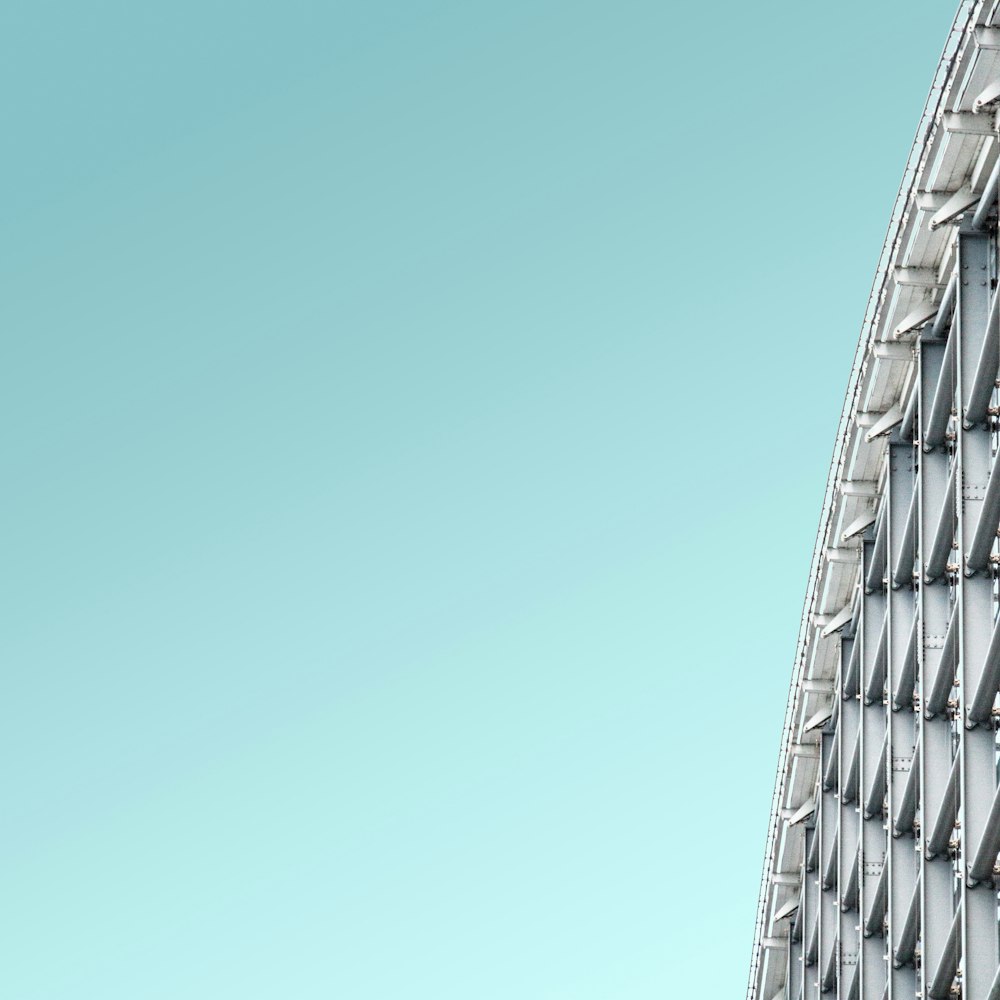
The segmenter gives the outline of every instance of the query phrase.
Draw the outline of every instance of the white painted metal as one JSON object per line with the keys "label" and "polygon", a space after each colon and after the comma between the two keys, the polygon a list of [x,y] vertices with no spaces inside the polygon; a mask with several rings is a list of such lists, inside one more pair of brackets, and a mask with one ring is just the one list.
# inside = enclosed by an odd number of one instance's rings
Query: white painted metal
{"label": "white painted metal", "polygon": [[949,133],[982,136],[990,136],[995,130],[992,122],[977,115],[973,110],[965,111],[946,112],[942,117],[942,127]]}
{"label": "white painted metal", "polygon": [[957,217],[978,204],[980,195],[972,190],[970,185],[965,185],[951,196],[934,214],[929,222],[930,229],[935,230],[941,226],[954,221]]}
{"label": "white painted metal", "polygon": [[[899,338],[917,330],[936,317],[938,310],[937,304],[930,302],[925,302],[911,312],[906,315],[893,331],[893,338]],[[908,360],[903,353],[894,355],[889,353],[889,348],[896,345],[875,345],[873,353],[876,358],[887,358],[891,360]]]}
{"label": "white painted metal", "polygon": [[878,266],[845,401],[815,549],[786,716],[763,877],[747,999],[884,1000],[962,996],[969,1000],[1000,1000],[997,863],[1000,846],[997,727],[1000,710],[1000,461],[1000,297],[998,293],[997,191],[1000,186],[1000,143],[992,110],[1000,97],[1000,0],[964,0],[952,28],[913,145]]}
{"label": "white painted metal", "polygon": [[982,112],[984,108],[1000,100],[1000,80],[996,80],[978,95],[974,101],[972,109],[975,114]]}
{"label": "white painted metal", "polygon": [[919,288],[936,288],[940,286],[937,273],[934,268],[914,266],[897,266],[894,270],[895,281],[898,286],[907,286]]}

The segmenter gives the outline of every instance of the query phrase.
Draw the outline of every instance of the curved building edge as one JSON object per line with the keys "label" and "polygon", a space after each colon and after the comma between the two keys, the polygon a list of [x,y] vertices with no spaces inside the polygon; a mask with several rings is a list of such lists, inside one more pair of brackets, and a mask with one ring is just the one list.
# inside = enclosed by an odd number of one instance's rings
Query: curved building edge
{"label": "curved building edge", "polygon": [[748,1000],[798,999],[786,994],[787,936],[792,932],[786,915],[801,888],[794,881],[803,864],[804,834],[801,816],[817,782],[819,733],[814,723],[836,700],[834,689],[840,658],[840,619],[850,620],[852,601],[860,588],[862,536],[868,534],[885,489],[888,444],[906,421],[912,422],[917,371],[915,342],[948,308],[948,277],[955,269],[958,226],[988,199],[995,200],[1000,151],[998,104],[975,108],[975,102],[1000,80],[1000,0],[966,0],[959,8],[945,45],[906,165],[871,290],[838,429],[808,581],[782,735],[760,891],[747,996]]}

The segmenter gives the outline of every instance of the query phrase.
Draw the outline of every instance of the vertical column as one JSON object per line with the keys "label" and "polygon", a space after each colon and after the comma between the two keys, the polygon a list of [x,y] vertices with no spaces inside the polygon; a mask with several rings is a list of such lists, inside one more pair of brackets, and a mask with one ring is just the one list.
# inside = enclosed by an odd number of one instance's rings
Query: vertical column
{"label": "vertical column", "polygon": [[[886,834],[881,813],[877,812],[861,822],[860,916],[862,925],[875,904],[879,881],[886,858]],[[879,701],[870,705],[861,705],[861,771],[859,787],[859,809],[863,804],[865,790],[871,786],[881,765],[886,720],[884,705]],[[864,691],[875,664],[886,605],[885,594],[878,592],[866,596],[862,602],[860,633],[861,643],[861,677],[860,692]],[[880,934],[870,934],[866,931],[863,936],[861,957],[860,1000],[882,1000],[887,981],[884,939]],[[874,542],[864,541],[861,580],[866,578],[874,553]]]}
{"label": "vertical column", "polygon": [[799,1000],[802,981],[802,945],[801,938],[795,941],[794,934],[791,934],[787,956],[786,981],[786,1000]]}
{"label": "vertical column", "polygon": [[[919,997],[928,998],[931,978],[946,945],[953,914],[952,872],[948,857],[932,855],[926,848],[931,822],[946,795],[951,764],[951,737],[947,718],[942,716],[928,718],[924,709],[941,661],[950,608],[947,582],[943,578],[929,584],[922,579],[922,569],[928,558],[939,515],[946,498],[948,478],[948,456],[942,447],[929,451],[924,447],[918,484],[919,519],[918,530],[918,565],[922,568],[918,605],[920,637],[918,648],[918,722],[920,753],[920,804],[922,852],[920,910],[922,960],[919,981]],[[926,426],[943,365],[945,346],[939,342],[923,341],[919,353],[919,416],[922,437]]]}
{"label": "vertical column", "polygon": [[820,834],[810,821],[805,831],[804,843],[802,914],[801,930],[803,935],[802,946],[803,961],[802,976],[803,987],[802,995],[805,1000],[819,1000],[818,933],[820,862],[811,872],[808,867],[808,860],[813,851],[815,838]]}
{"label": "vertical column", "polygon": [[[962,226],[959,237],[956,333],[958,337],[957,365],[958,413],[964,416],[965,405],[970,396],[986,330],[990,293],[988,278],[989,240],[987,234]],[[969,730],[959,723],[961,747],[959,811],[963,868],[968,862],[986,827],[996,785],[995,745],[992,727],[984,726]],[[987,997],[998,966],[996,893],[991,882],[976,884],[963,879],[962,894],[963,911],[962,948],[964,959],[963,991],[970,998]],[[992,631],[992,582],[986,574],[970,577],[958,573],[958,600],[962,627],[959,637],[959,719],[965,719],[966,700],[975,690],[982,675]],[[958,419],[956,459],[959,463],[957,501],[959,552],[967,550],[979,521],[991,462],[989,431],[983,424],[968,429]]]}
{"label": "vertical column", "polygon": [[836,888],[838,880],[837,856],[836,851],[838,828],[838,806],[834,790],[824,790],[823,785],[823,776],[835,750],[834,734],[824,732],[821,737],[819,769],[817,786],[819,821],[821,841],[820,882],[820,915],[819,979],[824,992],[832,988],[836,981],[837,973],[835,950],[839,928],[839,919]]}
{"label": "vertical column", "polygon": [[[888,522],[888,578],[903,548],[905,523],[914,491],[914,456],[911,442],[889,445],[886,503]],[[916,882],[917,862],[912,834],[890,838],[887,863],[889,867],[888,929],[890,956],[897,950]],[[887,785],[888,820],[890,826],[901,802],[908,774],[913,763],[915,740],[914,714],[911,702],[888,716]],[[890,589],[888,596],[889,630],[888,637],[887,706],[898,685],[905,666],[905,656],[915,613],[912,589]],[[892,1000],[913,1000],[916,990],[916,973],[912,966],[895,967],[890,965],[888,997]]]}
{"label": "vertical column", "polygon": [[860,918],[857,908],[857,900],[851,898],[851,887],[858,884],[858,856],[860,817],[856,802],[845,802],[843,795],[854,750],[858,739],[860,720],[860,702],[856,697],[844,698],[843,686],[854,643],[862,641],[858,638],[842,640],[840,678],[837,693],[843,698],[840,709],[838,748],[839,755],[837,788],[840,807],[838,850],[838,897],[840,905],[839,933],[840,953],[839,1000],[846,1000],[857,995],[857,981],[860,946]]}

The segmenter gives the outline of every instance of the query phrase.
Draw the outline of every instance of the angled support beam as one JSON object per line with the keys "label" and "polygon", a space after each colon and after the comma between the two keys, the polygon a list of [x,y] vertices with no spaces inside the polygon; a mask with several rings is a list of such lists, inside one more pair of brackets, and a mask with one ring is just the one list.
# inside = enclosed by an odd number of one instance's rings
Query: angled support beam
{"label": "angled support beam", "polygon": [[826,993],[831,992],[836,982],[838,966],[837,960],[838,950],[838,942],[835,940],[829,950],[829,954],[826,962],[824,966],[824,971],[820,986],[822,993]]}
{"label": "angled support beam", "polygon": [[992,548],[997,539],[1000,522],[1000,462],[995,462],[992,468],[983,498],[981,512],[965,561],[965,576],[970,577],[987,568]]}
{"label": "angled support beam", "polygon": [[978,205],[972,217],[972,226],[980,230],[986,228],[987,220],[992,209],[996,206],[998,189],[1000,185],[1000,158],[992,170]]}
{"label": "angled support beam", "polygon": [[842,987],[841,994],[848,1000],[859,1000],[860,994],[860,971],[858,967],[855,954],[855,964],[847,967],[842,967],[841,978]]}
{"label": "angled support beam", "polygon": [[909,504],[904,524],[903,536],[898,554],[891,574],[891,585],[897,589],[913,585],[913,566],[915,558],[916,534],[918,507],[918,495],[914,490]]}
{"label": "angled support beam", "polygon": [[925,848],[925,857],[930,860],[946,853],[956,817],[957,796],[960,768],[960,757],[956,756],[953,760],[943,798],[933,816]]}
{"label": "angled support beam", "polygon": [[1000,685],[1000,619],[994,624],[990,642],[987,650],[982,672],[967,708],[966,723],[967,728],[973,728],[988,721],[991,717],[994,704]]}
{"label": "angled support beam", "polygon": [[878,762],[865,798],[864,819],[870,819],[881,814],[883,810],[883,804],[886,792],[886,775],[888,744],[888,729],[887,731]]}
{"label": "angled support beam", "polygon": [[1000,368],[1000,292],[993,293],[985,334],[977,361],[975,372],[963,415],[963,427],[967,430],[987,420],[990,399],[994,389]]}
{"label": "angled support beam", "polygon": [[939,339],[945,336],[953,316],[954,306],[957,294],[957,276],[953,273],[948,281],[941,299],[939,310],[928,335],[928,339]]}
{"label": "angled support beam", "polygon": [[980,840],[972,856],[973,860],[967,867],[968,884],[972,886],[992,878],[1000,847],[1000,787],[994,795]]}
{"label": "angled support beam", "polygon": [[843,912],[847,913],[857,911],[859,899],[859,881],[860,859],[856,854],[850,858],[848,876],[844,884],[841,907]]}
{"label": "angled support beam", "polygon": [[827,853],[827,857],[823,864],[822,883],[823,890],[831,890],[835,888],[837,884],[838,872],[837,868],[838,854],[838,838],[835,828],[830,838],[831,843]]}
{"label": "angled support beam", "polygon": [[920,768],[919,753],[915,753],[911,767],[908,773],[899,804],[897,813],[893,821],[893,836],[898,838],[913,833],[913,826],[916,814]]}
{"label": "angled support beam", "polygon": [[951,1000],[951,986],[957,970],[961,928],[961,908],[954,914],[943,951],[936,964],[927,993],[934,1000]]}
{"label": "angled support beam", "polygon": [[876,515],[874,510],[868,512],[864,512],[852,521],[843,531],[841,537],[841,541],[846,541],[859,536],[876,521]]}
{"label": "angled support beam", "polygon": [[[951,195],[944,205],[936,211],[930,220],[929,227],[932,232],[942,226],[955,221],[980,201],[980,195],[972,191],[967,185]],[[993,132],[992,123],[990,123],[990,131]]]}
{"label": "angled support beam", "polygon": [[865,584],[866,592],[870,593],[882,589],[883,583],[887,575],[886,564],[887,560],[888,525],[887,506],[884,502],[880,507],[875,524],[874,547],[865,578]]}
{"label": "angled support beam", "polygon": [[936,385],[929,413],[924,423],[923,440],[923,448],[926,453],[944,443],[949,418],[953,409],[955,358],[956,351],[955,338],[949,338],[945,351],[944,360]]}
{"label": "angled support beam", "polygon": [[816,801],[814,797],[810,797],[799,807],[794,811],[788,820],[788,826],[793,827],[812,818],[816,810]]}
{"label": "angled support beam", "polygon": [[807,939],[807,943],[804,954],[804,964],[808,967],[815,966],[818,956],[819,932],[818,909],[811,919],[811,924],[809,928]]}
{"label": "angled support beam", "polygon": [[894,964],[898,968],[914,963],[916,943],[919,935],[920,919],[920,878],[919,875],[909,904],[900,934],[899,942],[894,954]]}
{"label": "angled support beam", "polygon": [[945,573],[954,542],[955,528],[955,499],[957,463],[951,469],[945,496],[939,514],[935,531],[930,543],[929,554],[924,570],[925,583],[931,584]]}
{"label": "angled support beam", "polygon": [[860,666],[860,642],[856,640],[851,642],[842,691],[842,696],[844,700],[852,699],[858,694]]}
{"label": "angled support beam", "polygon": [[822,787],[826,791],[836,790],[839,786],[838,779],[840,748],[842,741],[842,728],[838,726],[834,735],[834,750],[826,764],[823,773],[823,783]]}
{"label": "angled support beam", "polygon": [[871,662],[871,666],[865,687],[864,702],[867,707],[881,702],[885,683],[888,654],[888,644],[889,626],[888,613],[883,618],[882,625],[878,635],[877,643]]}
{"label": "angled support beam", "polygon": [[903,418],[896,433],[897,442],[902,442],[908,445],[914,444],[915,431],[914,431],[917,406],[917,387],[915,383],[911,388],[905,405],[903,409]]}
{"label": "angled support beam", "polygon": [[1000,80],[995,80],[976,96],[972,109],[974,114],[980,114],[986,108],[1000,100]]}
{"label": "angled support beam", "polygon": [[842,797],[844,802],[853,802],[857,796],[859,779],[860,763],[860,740],[854,744],[847,770],[845,780],[842,786]]}
{"label": "angled support beam", "polygon": [[913,708],[913,700],[917,668],[919,619],[914,616],[904,653],[898,683],[893,693],[892,708],[895,712]]}
{"label": "angled support beam", "polygon": [[831,620],[822,628],[821,635],[822,638],[827,638],[843,628],[852,620],[853,614],[853,601],[852,601],[835,614]]}
{"label": "angled support beam", "polygon": [[803,734],[825,727],[830,721],[833,715],[833,706],[831,705],[819,710],[811,716],[805,723],[802,730]]}
{"label": "angled support beam", "polygon": [[931,679],[929,689],[925,687],[924,717],[929,720],[941,714],[947,706],[948,696],[955,683],[956,664],[959,642],[960,618],[957,603],[952,610],[945,635],[940,658],[933,678]]}
{"label": "angled support beam", "polygon": [[866,937],[881,935],[883,931],[883,927],[886,911],[888,884],[888,866],[883,864],[876,885],[869,910],[865,918],[864,933]]}
{"label": "angled support beam", "polygon": [[[808,846],[806,857],[805,870],[810,873],[816,871],[819,863],[819,838],[815,836],[815,828],[807,828],[806,835]],[[816,885],[816,880],[811,880],[812,885]],[[807,886],[811,883],[807,882]]]}
{"label": "angled support beam", "polygon": [[[894,329],[892,335],[893,339],[898,339],[910,333],[917,331],[935,318],[938,312],[939,306],[935,303],[924,303],[906,315]],[[886,352],[873,351],[874,355],[879,358],[889,360],[908,360],[905,356],[899,355],[894,356]]]}
{"label": "angled support beam", "polygon": [[886,434],[895,427],[902,423],[903,417],[903,412],[899,404],[894,404],[889,410],[880,415],[870,429],[866,431],[864,438],[868,444]]}

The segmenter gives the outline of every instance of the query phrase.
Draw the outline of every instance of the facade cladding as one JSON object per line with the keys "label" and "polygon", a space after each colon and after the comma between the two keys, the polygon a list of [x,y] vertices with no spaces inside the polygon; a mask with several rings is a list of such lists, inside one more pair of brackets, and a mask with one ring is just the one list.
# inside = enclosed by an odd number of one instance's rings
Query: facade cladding
{"label": "facade cladding", "polygon": [[1000,315],[997,196],[1000,167],[1000,0],[964,3],[951,30],[908,163],[874,284],[843,412],[811,572],[782,744],[761,890],[748,1000],[797,1000],[827,994],[855,1000],[964,997],[968,1000],[1000,1000],[998,909],[1000,833],[1000,540]]}

